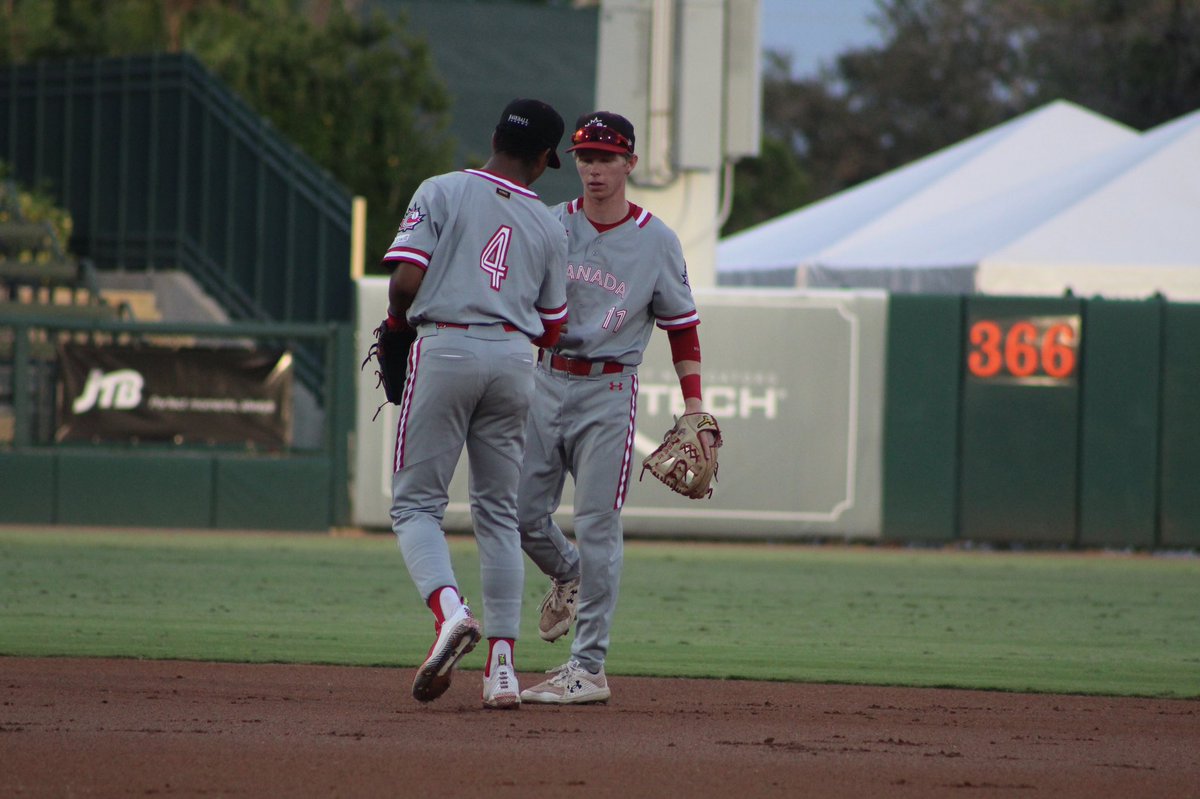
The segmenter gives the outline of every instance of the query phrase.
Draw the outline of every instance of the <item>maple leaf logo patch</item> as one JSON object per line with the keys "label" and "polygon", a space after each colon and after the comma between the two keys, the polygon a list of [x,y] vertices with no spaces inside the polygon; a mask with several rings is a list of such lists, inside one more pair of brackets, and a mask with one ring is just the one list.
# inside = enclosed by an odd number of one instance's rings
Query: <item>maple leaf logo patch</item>
{"label": "maple leaf logo patch", "polygon": [[427,215],[421,210],[419,206],[413,206],[407,210],[399,229],[400,233],[411,231],[420,225],[425,220]]}

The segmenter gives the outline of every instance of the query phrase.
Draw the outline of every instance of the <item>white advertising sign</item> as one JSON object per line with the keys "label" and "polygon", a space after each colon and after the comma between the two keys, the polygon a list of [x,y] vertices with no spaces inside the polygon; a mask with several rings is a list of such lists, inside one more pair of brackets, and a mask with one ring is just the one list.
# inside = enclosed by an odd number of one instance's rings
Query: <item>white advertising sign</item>
{"label": "white advertising sign", "polygon": [[[648,474],[639,482],[640,460],[654,449],[683,407],[666,335],[656,330],[640,371],[635,463],[623,516],[626,534],[682,537],[877,538],[881,530],[881,462],[886,294],[872,291],[840,292],[724,289],[697,290],[705,404],[722,425],[725,440],[713,497],[695,501],[674,494]],[[394,405],[384,405],[375,421],[370,421],[384,397],[368,369],[359,376],[354,492],[354,521],[362,527],[389,527],[391,460],[396,419]],[[369,277],[359,282],[359,350],[363,352],[386,307],[386,279]],[[460,463],[452,484],[445,526],[452,532],[471,529],[465,463]],[[569,479],[557,519],[564,529],[571,530],[572,485]]]}

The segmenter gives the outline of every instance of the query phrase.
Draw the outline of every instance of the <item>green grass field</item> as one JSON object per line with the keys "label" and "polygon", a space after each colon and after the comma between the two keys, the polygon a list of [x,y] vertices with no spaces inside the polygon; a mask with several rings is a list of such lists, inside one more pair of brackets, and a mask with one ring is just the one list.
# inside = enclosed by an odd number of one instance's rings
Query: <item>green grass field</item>
{"label": "green grass field", "polygon": [[[1200,697],[1200,558],[1054,553],[973,552],[792,545],[632,543],[627,546],[623,585],[608,666],[609,673],[1183,697]],[[125,532],[0,529],[0,654],[412,666],[423,658],[432,637],[432,617],[420,602],[390,534],[350,538],[234,533]],[[568,657],[567,639],[548,646],[537,638],[534,615],[546,583],[527,562],[523,639],[517,653],[522,671],[552,668]],[[450,542],[462,590],[482,617],[474,542],[455,537]],[[482,650],[467,657],[466,668],[482,668]]]}

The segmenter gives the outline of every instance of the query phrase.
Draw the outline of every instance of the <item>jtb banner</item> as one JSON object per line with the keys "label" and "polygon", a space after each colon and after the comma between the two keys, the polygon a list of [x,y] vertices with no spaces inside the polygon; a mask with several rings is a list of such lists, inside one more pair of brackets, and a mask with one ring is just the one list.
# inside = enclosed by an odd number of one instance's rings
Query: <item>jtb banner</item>
{"label": "jtb banner", "polygon": [[134,441],[253,446],[281,449],[291,444],[292,354],[283,351],[219,348],[103,347],[64,342],[58,349],[62,375],[57,441],[127,442]]}

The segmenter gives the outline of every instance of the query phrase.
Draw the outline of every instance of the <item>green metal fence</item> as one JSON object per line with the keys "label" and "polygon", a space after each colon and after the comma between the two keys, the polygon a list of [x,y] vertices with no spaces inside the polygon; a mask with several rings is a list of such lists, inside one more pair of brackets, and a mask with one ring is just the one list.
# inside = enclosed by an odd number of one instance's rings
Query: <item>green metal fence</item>
{"label": "green metal fence", "polygon": [[[0,316],[0,408],[12,408],[12,440],[0,443],[0,523],[57,523],[200,527],[323,529],[350,523],[348,448],[353,426],[355,355],[352,326],[339,323],[311,324],[240,323],[230,324],[144,323],[63,316]],[[59,376],[54,344],[65,337],[132,345],[166,340],[201,345],[219,343],[290,349],[305,347],[318,354],[322,369],[314,397],[322,427],[315,446],[270,452],[237,448],[138,444],[120,445],[55,444],[54,436]]]}
{"label": "green metal fence", "polygon": [[49,191],[71,212],[75,223],[71,250],[92,259],[100,269],[150,270],[184,268],[238,320],[294,322],[349,321],[352,311],[350,268],[351,195],[187,53],[137,57],[41,62],[0,69],[0,155],[20,182]]}

